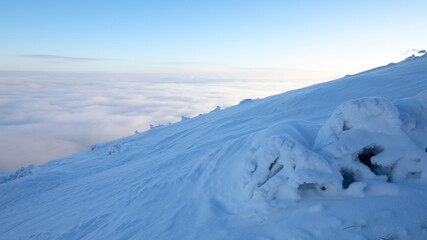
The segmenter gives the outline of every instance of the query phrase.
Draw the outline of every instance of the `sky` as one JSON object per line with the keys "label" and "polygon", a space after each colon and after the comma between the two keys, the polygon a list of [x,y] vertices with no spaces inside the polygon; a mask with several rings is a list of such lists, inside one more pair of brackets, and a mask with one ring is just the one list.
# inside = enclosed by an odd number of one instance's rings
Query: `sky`
{"label": "sky", "polygon": [[399,1],[395,0],[357,1],[232,1],[124,1],[94,1],[2,0],[0,4],[0,141],[0,171],[11,171],[31,163],[38,164],[71,154],[93,144],[129,135],[135,130],[146,131],[150,124],[160,124],[179,121],[181,115],[192,116],[210,111],[218,105],[224,107],[230,106],[245,98],[258,98],[356,73],[403,59],[407,51],[413,49],[426,49],[427,38],[425,13],[427,1]]}
{"label": "sky", "polygon": [[427,1],[368,0],[354,1],[261,1],[257,0],[235,1],[231,0],[221,1],[164,1],[160,0],[146,1],[97,1],[1,0],[0,5],[0,27],[2,34],[0,41],[0,70],[37,71],[149,73],[168,75],[180,74],[189,77],[257,78],[264,79],[267,71],[268,78],[281,79],[285,75],[308,78],[319,76],[325,77],[353,73],[386,63],[410,49],[424,47],[427,37],[424,30],[427,22],[425,15]]}

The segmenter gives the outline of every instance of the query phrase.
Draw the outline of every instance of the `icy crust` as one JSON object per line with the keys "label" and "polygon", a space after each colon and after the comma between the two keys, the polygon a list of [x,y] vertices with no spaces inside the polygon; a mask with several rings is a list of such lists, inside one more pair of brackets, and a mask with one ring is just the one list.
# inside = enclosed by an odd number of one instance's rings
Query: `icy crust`
{"label": "icy crust", "polygon": [[[427,179],[426,149],[427,145],[427,91],[423,91],[415,97],[396,101],[394,104],[385,98],[365,98],[347,101],[336,108],[330,117],[319,130],[317,134],[301,134],[294,123],[285,123],[286,129],[274,126],[259,133],[255,138],[265,140],[254,144],[247,155],[249,159],[243,179],[243,188],[249,202],[266,202],[285,206],[292,201],[297,200],[308,194],[323,195],[332,192],[344,191],[350,194],[362,194],[367,185],[373,190],[389,189],[383,194],[390,194],[398,189],[392,186],[393,182],[400,182],[406,179]],[[310,137],[315,138],[314,144],[309,143]],[[303,126],[299,129],[307,129]]]}

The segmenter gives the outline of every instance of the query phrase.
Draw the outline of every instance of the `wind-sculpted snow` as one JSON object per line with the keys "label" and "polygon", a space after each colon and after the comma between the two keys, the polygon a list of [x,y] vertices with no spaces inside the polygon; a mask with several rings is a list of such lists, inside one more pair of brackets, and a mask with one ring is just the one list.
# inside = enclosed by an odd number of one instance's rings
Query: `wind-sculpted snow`
{"label": "wind-sculpted snow", "polygon": [[363,73],[266,98],[247,101],[229,108],[221,109],[173,124],[160,127],[110,142],[98,144],[68,157],[37,166],[24,168],[12,173],[0,173],[0,239],[423,239],[427,239],[427,148],[427,57],[423,56],[371,70]]}
{"label": "wind-sculpted snow", "polygon": [[249,151],[249,160],[247,168],[248,170],[243,182],[243,188],[247,189],[250,201],[262,201],[269,200],[284,207],[291,200],[300,200],[302,191],[309,190],[320,192],[328,190],[337,191],[340,180],[340,175],[327,160],[315,152],[311,150],[303,136],[298,136],[301,132],[295,127],[310,129],[309,125],[314,123],[305,122],[301,123],[295,122],[284,122],[283,124],[277,125],[267,129],[261,133],[260,139],[263,139],[261,146],[253,148]]}
{"label": "wind-sculpted snow", "polygon": [[426,178],[427,173],[426,166],[427,158],[423,147],[419,146],[412,140],[410,135],[417,136],[427,136],[425,127],[426,119],[419,119],[425,116],[426,90],[415,97],[397,101],[402,107],[406,124],[402,122],[399,111],[387,98],[365,98],[347,101],[339,106],[318,132],[313,148],[309,145],[304,137],[308,138],[312,133],[301,137],[301,131],[294,128],[306,129],[315,124],[307,122],[285,122],[273,126],[259,133],[262,144],[252,147],[248,152],[248,161],[246,174],[243,178],[242,184],[250,201],[268,201],[275,206],[287,206],[290,200],[299,200],[306,191],[311,191],[319,195],[335,192],[354,187],[349,184],[371,180],[382,182],[393,182],[402,181],[408,178]]}
{"label": "wind-sculpted snow", "polygon": [[[425,119],[422,119],[427,110],[424,108],[427,91],[424,91],[414,98],[398,101],[404,114],[400,114],[396,107],[388,100],[384,98],[367,98],[349,101],[339,106],[321,129],[316,139],[315,149],[330,159],[334,159],[339,168],[351,175],[355,181],[363,179],[379,178],[391,181],[401,181],[409,177],[425,177],[426,155],[425,151],[426,139]],[[415,140],[416,136],[424,136],[424,144],[420,146]],[[370,158],[362,162],[361,158]],[[406,121],[405,125],[400,116]],[[417,126],[417,121],[422,126]]]}

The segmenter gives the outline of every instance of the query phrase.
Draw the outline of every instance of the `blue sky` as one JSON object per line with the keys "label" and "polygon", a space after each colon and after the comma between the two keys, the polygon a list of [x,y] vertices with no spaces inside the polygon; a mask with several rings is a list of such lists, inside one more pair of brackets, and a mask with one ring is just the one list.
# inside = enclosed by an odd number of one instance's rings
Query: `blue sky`
{"label": "blue sky", "polygon": [[344,74],[356,72],[387,63],[398,58],[406,51],[413,48],[424,48],[427,41],[425,10],[427,6],[427,1],[253,1],[79,1],[39,1],[1,0],[0,5],[0,70],[82,72],[152,73],[168,76],[220,78],[264,78],[285,79],[338,77]]}

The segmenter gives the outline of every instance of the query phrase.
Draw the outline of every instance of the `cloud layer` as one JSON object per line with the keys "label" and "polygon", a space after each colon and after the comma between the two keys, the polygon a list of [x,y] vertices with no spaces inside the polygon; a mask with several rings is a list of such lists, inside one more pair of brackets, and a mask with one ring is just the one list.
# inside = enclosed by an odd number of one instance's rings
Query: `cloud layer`
{"label": "cloud layer", "polygon": [[213,110],[218,105],[225,107],[236,104],[242,99],[263,97],[297,87],[285,82],[229,81],[224,80],[188,79],[184,81],[179,79],[148,79],[144,76],[128,75],[106,74],[50,73],[32,72],[0,72],[0,150],[1,154],[0,165],[0,171],[12,171],[32,163],[41,164],[47,161],[66,156],[94,144],[111,140],[133,134],[135,130],[142,131],[149,129],[150,124],[156,125],[176,122],[180,120],[182,115],[190,117]]}
{"label": "cloud layer", "polygon": [[101,59],[96,58],[78,57],[73,57],[56,55],[42,54],[25,54],[20,56],[30,58],[44,59],[49,60],[66,61],[70,61],[74,62],[79,61],[77,62],[88,61],[100,61]]}

